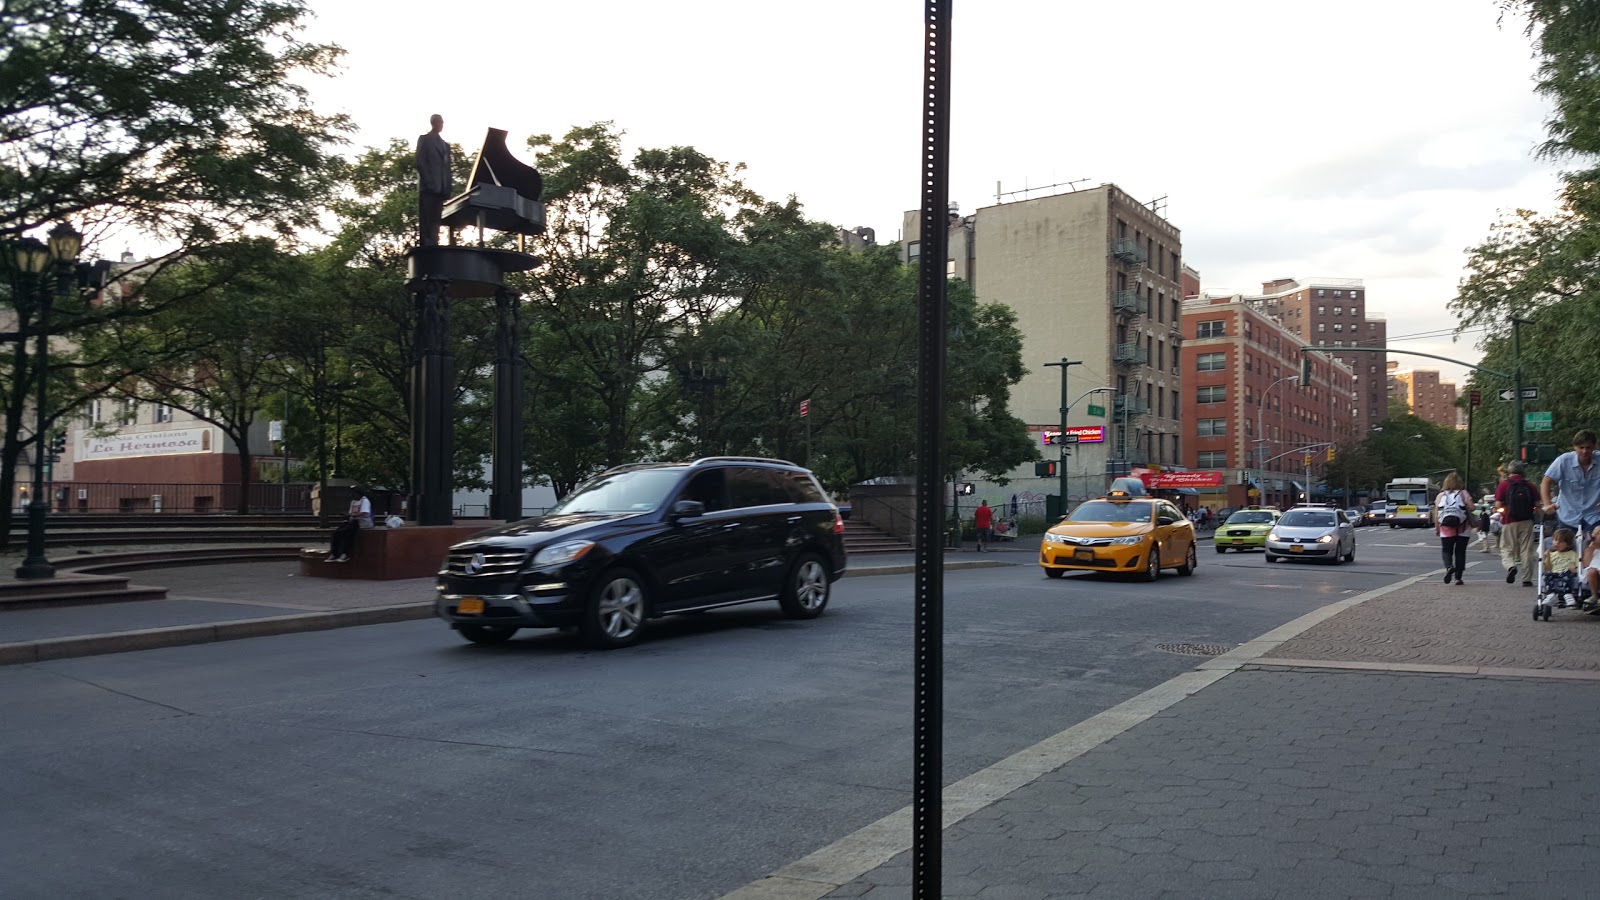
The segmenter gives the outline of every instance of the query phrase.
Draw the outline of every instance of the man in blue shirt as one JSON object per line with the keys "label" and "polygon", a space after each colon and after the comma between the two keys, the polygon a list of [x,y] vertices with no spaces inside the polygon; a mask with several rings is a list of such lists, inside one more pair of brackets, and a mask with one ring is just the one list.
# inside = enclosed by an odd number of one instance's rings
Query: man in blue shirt
{"label": "man in blue shirt", "polygon": [[[1600,522],[1600,466],[1593,461],[1597,438],[1592,431],[1585,429],[1577,432],[1572,440],[1573,449],[1558,456],[1547,469],[1539,487],[1544,515],[1554,515],[1561,526],[1573,529],[1576,535],[1587,537]],[[1552,501],[1552,487],[1556,488],[1556,498]]]}

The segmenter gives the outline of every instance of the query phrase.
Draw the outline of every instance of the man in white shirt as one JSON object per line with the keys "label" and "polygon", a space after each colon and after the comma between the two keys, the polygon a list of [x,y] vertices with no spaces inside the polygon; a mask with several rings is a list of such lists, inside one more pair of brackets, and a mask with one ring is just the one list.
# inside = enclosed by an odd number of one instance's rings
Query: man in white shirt
{"label": "man in white shirt", "polygon": [[373,527],[372,506],[364,488],[356,489],[357,497],[350,502],[347,520],[334,530],[331,541],[330,553],[325,561],[331,563],[349,561],[349,555],[355,544],[355,538],[360,529]]}

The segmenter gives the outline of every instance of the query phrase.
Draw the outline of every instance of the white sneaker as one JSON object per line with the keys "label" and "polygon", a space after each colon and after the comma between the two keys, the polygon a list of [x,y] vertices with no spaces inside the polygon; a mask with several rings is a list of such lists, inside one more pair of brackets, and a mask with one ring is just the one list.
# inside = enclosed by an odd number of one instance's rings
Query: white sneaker
{"label": "white sneaker", "polygon": [[1549,606],[1554,605],[1557,600],[1557,595],[1552,593],[1543,596],[1540,601],[1540,605]]}
{"label": "white sneaker", "polygon": [[1563,595],[1563,601],[1569,605],[1575,605],[1577,601],[1575,595],[1570,593],[1568,593]]}
{"label": "white sneaker", "polygon": [[346,555],[342,555],[335,560],[341,563],[348,562],[351,558]]}
{"label": "white sneaker", "polygon": [[326,563],[333,563],[338,561],[338,558],[330,555],[323,561]]}

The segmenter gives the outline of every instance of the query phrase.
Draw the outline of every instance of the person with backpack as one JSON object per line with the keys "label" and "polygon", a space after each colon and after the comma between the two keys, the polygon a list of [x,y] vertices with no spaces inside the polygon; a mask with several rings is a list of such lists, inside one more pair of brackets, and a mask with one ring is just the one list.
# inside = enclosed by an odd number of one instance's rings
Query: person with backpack
{"label": "person with backpack", "polygon": [[1463,487],[1463,481],[1459,473],[1451,472],[1445,479],[1432,507],[1436,532],[1440,536],[1445,569],[1444,582],[1460,585],[1466,562],[1466,552],[1472,528],[1472,497]]}
{"label": "person with backpack", "polygon": [[1500,511],[1500,528],[1499,541],[1502,565],[1507,569],[1506,584],[1514,583],[1520,571],[1523,586],[1531,586],[1535,559],[1533,527],[1537,501],[1533,486],[1525,478],[1525,463],[1515,459],[1506,468],[1508,474],[1496,490],[1495,501]]}

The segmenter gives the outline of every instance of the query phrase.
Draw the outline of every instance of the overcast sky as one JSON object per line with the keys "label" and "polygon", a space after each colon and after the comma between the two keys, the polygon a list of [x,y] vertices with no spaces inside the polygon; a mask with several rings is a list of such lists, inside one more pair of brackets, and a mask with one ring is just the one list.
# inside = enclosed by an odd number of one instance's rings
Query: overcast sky
{"label": "overcast sky", "polygon": [[[955,3],[951,198],[966,212],[995,203],[996,181],[1005,192],[1080,179],[1116,183],[1140,199],[1166,198],[1166,216],[1182,230],[1184,256],[1210,290],[1254,291],[1273,277],[1325,276],[1365,278],[1373,314],[1384,314],[1394,345],[1476,361],[1474,338],[1397,339],[1452,326],[1447,310],[1470,245],[1481,240],[1501,210],[1554,207],[1557,168],[1532,157],[1548,107],[1533,91],[1534,60],[1520,20],[1499,25],[1496,0],[1347,0],[1337,5],[1260,0],[1151,0],[1130,4],[988,0]],[[446,116],[445,138],[474,151],[487,127],[508,129],[515,151],[525,136],[610,119],[627,131],[631,147],[688,144],[724,161],[746,163],[748,184],[771,199],[796,195],[812,217],[848,227],[868,224],[884,242],[897,238],[901,212],[918,204],[922,4],[908,0],[813,0],[797,4],[702,0],[675,3],[593,0],[583,4],[309,0],[317,15],[309,34],[349,51],[339,78],[310,83],[318,106],[354,115],[362,147],[417,136],[435,111]],[[1460,382],[1459,367],[1414,360]]]}

